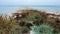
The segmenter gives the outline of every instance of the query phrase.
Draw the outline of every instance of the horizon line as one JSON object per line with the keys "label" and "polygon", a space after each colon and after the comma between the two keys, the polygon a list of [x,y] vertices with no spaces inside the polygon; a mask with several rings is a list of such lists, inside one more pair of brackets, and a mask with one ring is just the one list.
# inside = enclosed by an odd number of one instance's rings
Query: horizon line
{"label": "horizon line", "polygon": [[0,5],[0,7],[60,7],[60,5]]}

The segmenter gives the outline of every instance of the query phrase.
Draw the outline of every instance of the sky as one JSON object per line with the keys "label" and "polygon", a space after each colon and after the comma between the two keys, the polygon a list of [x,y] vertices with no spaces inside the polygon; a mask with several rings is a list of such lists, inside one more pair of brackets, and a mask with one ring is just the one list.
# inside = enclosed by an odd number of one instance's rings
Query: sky
{"label": "sky", "polygon": [[0,0],[0,6],[22,6],[20,5],[25,6],[30,6],[35,5],[33,6],[38,5],[51,5],[60,6],[60,0]]}

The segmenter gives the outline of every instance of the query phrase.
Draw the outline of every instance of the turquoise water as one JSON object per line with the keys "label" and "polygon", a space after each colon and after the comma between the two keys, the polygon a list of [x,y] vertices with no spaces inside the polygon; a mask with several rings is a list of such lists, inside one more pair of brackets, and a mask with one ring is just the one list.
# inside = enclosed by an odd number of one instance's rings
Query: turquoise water
{"label": "turquoise water", "polygon": [[60,13],[60,7],[56,6],[58,7],[54,6],[37,6],[33,7],[35,6],[30,7],[26,7],[14,6],[8,6],[6,7],[0,7],[0,14],[7,14],[16,10],[22,8],[30,8],[42,10],[49,12],[51,12]]}

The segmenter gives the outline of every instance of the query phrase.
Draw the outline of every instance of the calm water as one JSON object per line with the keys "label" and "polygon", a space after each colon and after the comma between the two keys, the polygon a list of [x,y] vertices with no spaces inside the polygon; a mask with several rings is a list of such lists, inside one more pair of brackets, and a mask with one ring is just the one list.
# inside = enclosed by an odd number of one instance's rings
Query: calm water
{"label": "calm water", "polygon": [[38,6],[34,7],[25,7],[15,6],[17,7],[13,6],[14,7],[10,6],[11,7],[6,6],[8,7],[0,7],[0,14],[7,14],[11,12],[13,12],[18,9],[23,8],[32,8],[41,10],[45,10],[45,11],[49,12],[53,13],[52,12],[56,13],[60,13],[60,7],[50,6],[48,6],[44,7],[46,6],[41,7],[43,6],[40,6],[36,7]]}

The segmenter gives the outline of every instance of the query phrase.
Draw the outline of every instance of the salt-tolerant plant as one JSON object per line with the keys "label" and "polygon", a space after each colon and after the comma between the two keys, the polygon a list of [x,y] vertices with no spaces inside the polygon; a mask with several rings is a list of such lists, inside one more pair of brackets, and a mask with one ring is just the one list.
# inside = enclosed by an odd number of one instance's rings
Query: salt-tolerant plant
{"label": "salt-tolerant plant", "polygon": [[50,26],[46,24],[42,24],[38,26],[33,26],[31,31],[35,32],[32,34],[53,34],[53,28]]}

